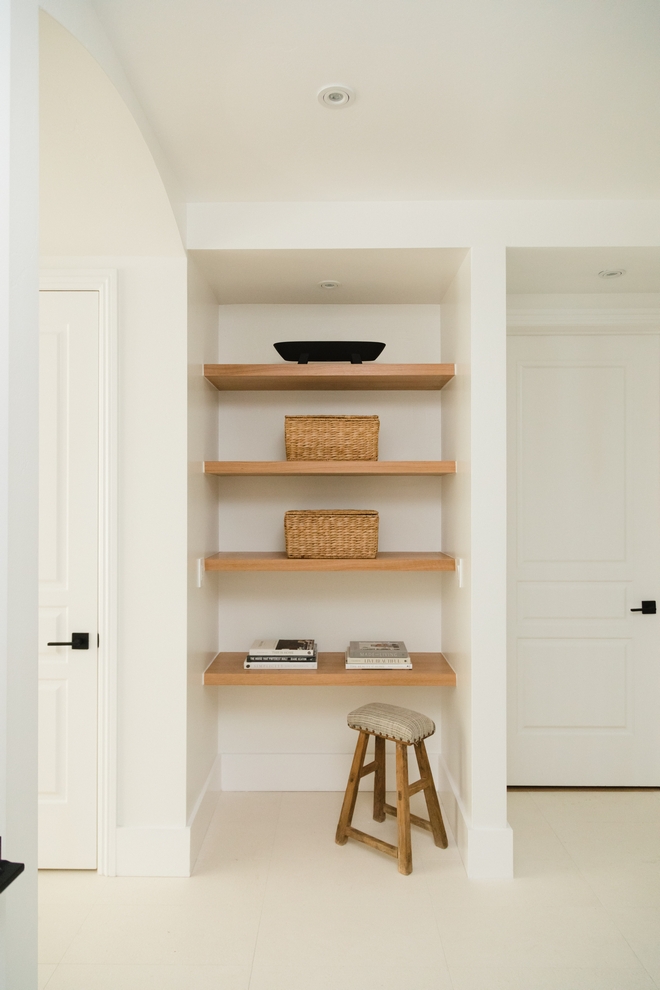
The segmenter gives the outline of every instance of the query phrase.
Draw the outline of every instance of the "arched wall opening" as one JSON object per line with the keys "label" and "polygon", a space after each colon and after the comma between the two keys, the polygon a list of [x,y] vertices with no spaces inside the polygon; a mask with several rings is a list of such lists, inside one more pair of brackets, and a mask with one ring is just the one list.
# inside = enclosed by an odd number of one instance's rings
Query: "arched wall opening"
{"label": "arched wall opening", "polygon": [[[117,430],[116,451],[117,569],[117,621],[113,708],[116,712],[116,741],[99,739],[110,750],[100,756],[114,766],[116,813],[104,825],[109,847],[107,871],[125,875],[187,875],[192,857],[190,814],[217,751],[215,709],[208,698],[187,683],[188,422],[189,304],[193,300],[191,348],[199,341],[194,327],[204,326],[206,286],[190,269],[168,195],[150,150],[133,116],[110,78],[83,45],[57,21],[42,11],[40,17],[40,261],[42,270],[61,274],[113,270],[117,276]],[[198,664],[206,658],[201,643]]]}

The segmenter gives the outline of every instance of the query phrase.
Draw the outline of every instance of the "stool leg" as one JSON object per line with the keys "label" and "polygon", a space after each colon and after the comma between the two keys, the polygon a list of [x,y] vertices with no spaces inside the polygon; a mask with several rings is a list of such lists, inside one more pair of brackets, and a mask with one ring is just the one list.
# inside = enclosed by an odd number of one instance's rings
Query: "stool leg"
{"label": "stool leg", "polygon": [[421,778],[425,781],[424,794],[435,844],[441,848],[447,848],[448,842],[437,794],[424,741],[414,744]]}
{"label": "stool leg", "polygon": [[373,817],[375,821],[382,822],[386,820],[385,806],[386,788],[385,742],[384,738],[377,736],[375,738],[375,761],[376,765],[374,777]]}
{"label": "stool leg", "polygon": [[397,801],[398,851],[398,867],[400,874],[409,875],[412,871],[412,860],[411,835],[408,770],[407,745],[400,743],[396,743],[396,767]]}
{"label": "stool leg", "polygon": [[336,833],[336,844],[344,845],[348,840],[346,829],[351,824],[357,798],[361,771],[363,766],[368,742],[368,733],[360,731],[353,759]]}

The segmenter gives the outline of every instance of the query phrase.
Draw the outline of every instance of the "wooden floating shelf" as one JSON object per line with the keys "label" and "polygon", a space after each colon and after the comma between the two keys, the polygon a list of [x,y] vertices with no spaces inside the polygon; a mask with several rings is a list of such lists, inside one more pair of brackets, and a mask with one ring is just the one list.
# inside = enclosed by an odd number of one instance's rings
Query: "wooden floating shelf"
{"label": "wooden floating shelf", "polygon": [[372,362],[356,365],[345,363],[319,362],[301,366],[293,363],[252,365],[248,364],[211,364],[203,366],[205,376],[219,391],[268,390],[439,390],[454,377],[456,367],[452,364],[383,364]]}
{"label": "wooden floating shelf", "polygon": [[204,472],[209,475],[226,476],[277,476],[281,477],[304,476],[440,476],[456,473],[456,461],[350,461],[293,460],[289,461],[205,461]]}
{"label": "wooden floating shelf", "polygon": [[203,684],[208,685],[258,685],[301,686],[455,686],[456,674],[441,653],[411,653],[413,668],[408,670],[371,670],[349,671],[345,670],[345,658],[343,653],[319,653],[317,670],[308,671],[266,670],[245,670],[243,664],[247,653],[219,653],[204,673]]}
{"label": "wooden floating shelf", "polygon": [[414,571],[430,572],[453,571],[457,568],[454,558],[439,552],[380,552],[375,558],[323,559],[289,558],[282,552],[220,552],[205,559],[205,570],[213,572],[262,571]]}

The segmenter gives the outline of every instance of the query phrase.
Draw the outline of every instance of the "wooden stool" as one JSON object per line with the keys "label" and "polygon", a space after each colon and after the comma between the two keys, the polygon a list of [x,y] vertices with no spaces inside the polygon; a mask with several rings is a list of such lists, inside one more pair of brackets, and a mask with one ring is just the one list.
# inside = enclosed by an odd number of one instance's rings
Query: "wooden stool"
{"label": "wooden stool", "polygon": [[[427,716],[408,709],[387,704],[374,703],[362,707],[348,714],[348,725],[359,732],[358,739],[336,833],[336,842],[343,846],[350,837],[397,858],[399,872],[406,875],[412,873],[411,823],[432,832],[436,846],[446,848],[448,843],[424,741],[435,732],[435,724]],[[351,826],[358,793],[360,778],[375,773],[373,819],[382,823],[388,814],[397,818],[398,832],[398,846],[392,845]],[[396,765],[397,807],[385,803],[386,785],[385,746],[386,739],[396,742]],[[423,789],[430,821],[410,813],[410,796]],[[414,745],[421,779],[411,785],[408,780],[408,763],[407,748]],[[365,756],[370,734],[375,737],[375,760],[364,767]]]}

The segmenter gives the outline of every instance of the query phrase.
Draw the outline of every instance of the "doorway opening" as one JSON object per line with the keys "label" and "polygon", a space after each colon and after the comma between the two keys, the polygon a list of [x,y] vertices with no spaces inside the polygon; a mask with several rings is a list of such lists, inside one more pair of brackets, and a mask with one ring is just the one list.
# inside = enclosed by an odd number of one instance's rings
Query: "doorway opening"
{"label": "doorway opening", "polygon": [[49,869],[96,869],[102,874],[115,875],[117,611],[116,382],[116,277],[113,271],[43,271],[40,282],[40,566],[39,697],[39,867]]}

